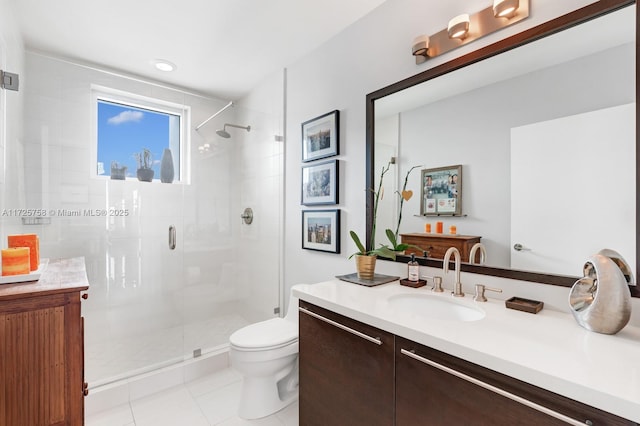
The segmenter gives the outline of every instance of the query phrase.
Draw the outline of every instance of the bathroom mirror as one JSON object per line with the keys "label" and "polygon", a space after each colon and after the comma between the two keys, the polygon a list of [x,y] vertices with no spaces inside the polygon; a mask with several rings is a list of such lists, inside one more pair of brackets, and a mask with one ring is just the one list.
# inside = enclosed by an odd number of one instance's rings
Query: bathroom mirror
{"label": "bathroom mirror", "polygon": [[[416,165],[424,169],[462,163],[465,189],[462,217],[443,216],[438,218],[420,216],[420,168],[410,174],[408,187],[416,197],[405,203],[400,233],[423,232],[425,223],[441,220],[447,225],[456,225],[459,234],[480,236],[487,249],[487,265],[463,265],[464,271],[570,287],[578,277],[583,260],[603,247],[617,249],[634,264],[637,248],[636,182],[637,178],[635,105],[636,91],[636,9],[633,1],[600,1],[371,93],[367,97],[367,187],[373,187],[382,166],[395,156],[393,190],[402,188],[407,170]],[[563,249],[570,256],[564,257],[555,252],[544,253],[540,243],[513,239],[518,227],[536,229],[530,224],[541,219],[538,234],[553,247]],[[396,228],[397,206],[380,206],[377,229]],[[588,139],[597,132],[589,126],[599,122],[605,136],[589,147]],[[367,236],[371,233],[373,198],[371,193],[367,199]],[[441,260],[427,258],[420,261],[427,266],[442,266]],[[605,156],[618,167],[604,171]],[[615,237],[600,242],[593,239],[596,233]],[[512,247],[518,242],[526,249],[517,253]],[[518,262],[518,258],[533,258],[534,262]],[[541,208],[533,214],[527,213],[538,204]],[[602,190],[602,181],[613,182]],[[380,233],[375,240],[387,241]],[[592,160],[583,160],[586,153]],[[385,197],[393,204],[394,197]]]}

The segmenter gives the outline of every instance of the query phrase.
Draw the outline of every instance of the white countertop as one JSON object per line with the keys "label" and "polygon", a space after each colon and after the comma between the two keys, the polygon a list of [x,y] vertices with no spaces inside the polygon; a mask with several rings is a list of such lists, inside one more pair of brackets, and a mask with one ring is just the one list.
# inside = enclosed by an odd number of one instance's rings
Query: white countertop
{"label": "white countertop", "polygon": [[[488,291],[489,302],[474,302],[472,293],[463,298],[453,298],[448,290],[443,293],[433,293],[429,286],[416,289],[400,285],[398,281],[374,287],[367,287],[336,280],[316,284],[295,286],[293,294],[303,300],[411,340],[609,412],[636,422],[640,422],[640,327],[627,326],[616,335],[605,335],[587,331],[578,325],[571,314],[544,308],[537,315],[505,308],[505,301],[492,299]],[[468,322],[427,318],[409,313],[390,306],[388,297],[399,294],[426,295],[480,308],[486,313],[483,319]]]}

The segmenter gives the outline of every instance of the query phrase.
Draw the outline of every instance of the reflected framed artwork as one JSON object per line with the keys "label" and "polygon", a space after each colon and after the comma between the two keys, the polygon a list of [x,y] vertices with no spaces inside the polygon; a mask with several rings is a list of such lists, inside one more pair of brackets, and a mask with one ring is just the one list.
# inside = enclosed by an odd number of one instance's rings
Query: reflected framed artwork
{"label": "reflected framed artwork", "polygon": [[457,216],[462,215],[462,165],[456,165],[452,166],[426,169],[421,170],[421,215],[426,216]]}
{"label": "reflected framed artwork", "polygon": [[302,167],[302,192],[301,199],[303,205],[311,205],[334,204],[338,204],[338,160],[331,160],[326,162],[316,163]]}
{"label": "reflected framed artwork", "polygon": [[335,253],[340,253],[340,209],[332,210],[302,210],[302,248],[305,249]]}
{"label": "reflected framed artwork", "polygon": [[335,110],[302,123],[302,161],[306,162],[333,156],[339,154],[339,111]]}

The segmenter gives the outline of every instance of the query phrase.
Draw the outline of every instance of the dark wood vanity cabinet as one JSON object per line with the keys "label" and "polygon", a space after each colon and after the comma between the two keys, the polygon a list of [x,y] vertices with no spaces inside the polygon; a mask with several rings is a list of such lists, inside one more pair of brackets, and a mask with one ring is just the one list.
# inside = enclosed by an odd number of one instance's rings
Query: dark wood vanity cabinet
{"label": "dark wood vanity cabinet", "polygon": [[548,410],[585,425],[637,425],[635,423],[529,384],[402,338],[396,337],[395,367],[396,379],[396,426],[415,425],[443,426],[469,424],[481,426],[520,425],[524,426],[567,425],[565,421],[539,410]]}
{"label": "dark wood vanity cabinet", "polygon": [[[405,234],[401,234],[401,242],[407,244],[416,246],[422,249],[409,248],[404,252],[408,254],[414,253],[418,256],[422,256],[424,251],[428,251],[428,257],[438,259],[443,259],[446,252],[450,247],[456,247],[460,253],[462,262],[469,262],[470,251],[474,244],[481,242],[481,236],[454,235],[426,233],[409,233]],[[476,253],[476,261],[480,261],[480,253]]]}
{"label": "dark wood vanity cabinet", "polygon": [[299,328],[299,364],[300,370],[299,423],[306,426],[325,425],[438,426],[465,425],[484,426],[527,426],[566,425],[565,420],[572,420],[575,424],[611,426],[638,424],[464,360],[408,340],[300,300]]}
{"label": "dark wood vanity cabinet", "polygon": [[299,328],[300,386],[299,400],[300,410],[299,424],[307,426],[347,425],[352,426],[388,426],[394,424],[394,336],[391,334],[300,300]]}

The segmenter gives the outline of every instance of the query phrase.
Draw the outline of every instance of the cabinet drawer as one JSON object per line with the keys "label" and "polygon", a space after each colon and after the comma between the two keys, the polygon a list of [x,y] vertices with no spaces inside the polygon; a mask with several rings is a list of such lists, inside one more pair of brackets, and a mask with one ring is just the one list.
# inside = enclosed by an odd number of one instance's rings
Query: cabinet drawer
{"label": "cabinet drawer", "polygon": [[401,242],[415,246],[420,247],[420,250],[413,248],[406,249],[407,254],[415,253],[418,256],[422,256],[424,251],[428,251],[428,257],[438,259],[443,259],[447,250],[451,247],[455,247],[460,252],[462,262],[469,262],[469,256],[472,246],[481,241],[481,237],[477,236],[454,235],[438,234],[427,234],[413,233],[411,234],[401,234]]}
{"label": "cabinet drawer", "polygon": [[435,425],[468,424],[494,426],[505,425],[566,425],[568,420],[574,420],[574,424],[613,425],[637,425],[635,423],[532,385],[402,338],[396,337],[396,426],[411,425]]}

